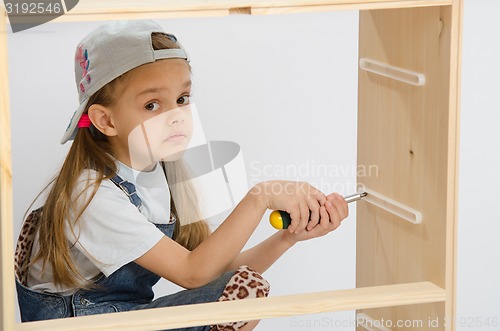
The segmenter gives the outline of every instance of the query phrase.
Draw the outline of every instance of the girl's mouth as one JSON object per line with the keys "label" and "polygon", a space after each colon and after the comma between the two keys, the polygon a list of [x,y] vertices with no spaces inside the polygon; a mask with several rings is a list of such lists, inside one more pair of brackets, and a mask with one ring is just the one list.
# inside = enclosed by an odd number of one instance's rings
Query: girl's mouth
{"label": "girl's mouth", "polygon": [[165,140],[168,141],[175,142],[184,140],[187,137],[184,134],[180,133],[176,133],[171,135]]}

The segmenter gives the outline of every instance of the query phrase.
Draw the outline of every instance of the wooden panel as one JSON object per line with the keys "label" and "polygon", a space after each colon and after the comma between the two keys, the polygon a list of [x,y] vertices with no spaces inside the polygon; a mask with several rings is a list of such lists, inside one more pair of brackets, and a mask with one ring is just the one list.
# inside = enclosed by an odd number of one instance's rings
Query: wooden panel
{"label": "wooden panel", "polygon": [[12,330],[14,321],[14,306],[15,298],[14,294],[13,243],[12,200],[12,182],[11,159],[10,126],[9,101],[9,92],[7,46],[6,15],[2,8],[0,8],[0,248],[1,246],[0,258],[0,330]]}
{"label": "wooden panel", "polygon": [[303,6],[261,6],[263,7],[256,6],[252,7],[251,14],[288,14],[310,12],[321,12],[339,10],[370,10],[377,9],[400,8],[411,8],[427,6],[437,6],[450,4],[450,1],[446,0],[438,1],[406,1],[401,1],[328,1],[321,4]]}
{"label": "wooden panel", "polygon": [[185,17],[218,16],[232,14],[281,14],[305,12],[314,12],[338,10],[359,10],[389,8],[400,8],[447,5],[451,4],[452,0],[315,0],[311,1],[299,0],[276,0],[272,1],[258,0],[217,0],[213,1],[195,0],[154,0],[146,1],[124,0],[119,1],[113,0],[80,0],[77,6],[67,14],[60,17],[56,21],[86,21],[116,19],[158,18]]}
{"label": "wooden panel", "polygon": [[221,323],[239,320],[248,320],[345,310],[350,310],[360,307],[380,307],[430,302],[439,302],[445,300],[445,291],[433,284],[428,282],[393,285],[379,287],[344,290],[245,300],[163,308],[140,311],[81,317],[19,324],[16,330],[23,331],[88,330],[120,330],[124,331],[141,330],[154,330]]}
{"label": "wooden panel", "polygon": [[[448,290],[452,285],[447,277],[454,264],[454,225],[456,221],[456,191],[457,105],[450,102],[450,96],[457,96],[455,85],[450,87],[451,6],[437,7],[365,11],[360,13],[360,34],[359,55],[426,74],[426,85],[422,87],[413,86],[360,70],[359,74],[358,123],[358,164],[363,168],[375,167],[379,172],[358,175],[358,183],[420,211],[424,221],[419,225],[409,223],[363,202],[357,204],[357,287],[421,281],[430,281]],[[445,313],[445,304],[423,305],[416,309],[404,307],[364,311],[376,320],[423,320],[440,318],[442,330]],[[453,291],[449,290],[447,306],[454,301]]]}
{"label": "wooden panel", "polygon": [[450,47],[441,47],[442,58],[448,57],[450,62],[450,69],[448,77],[442,77],[443,82],[449,81],[450,87],[450,91],[448,99],[448,103],[450,107],[448,138],[449,142],[448,149],[448,170],[447,185],[448,193],[447,208],[446,259],[446,271],[445,286],[447,294],[447,299],[445,303],[445,315],[448,322],[446,326],[446,330],[455,330],[456,308],[457,251],[458,209],[458,176],[459,154],[460,103],[461,75],[462,24],[463,20],[463,0],[454,0],[452,8],[442,12],[444,20],[451,21],[449,33],[444,34],[449,38]]}

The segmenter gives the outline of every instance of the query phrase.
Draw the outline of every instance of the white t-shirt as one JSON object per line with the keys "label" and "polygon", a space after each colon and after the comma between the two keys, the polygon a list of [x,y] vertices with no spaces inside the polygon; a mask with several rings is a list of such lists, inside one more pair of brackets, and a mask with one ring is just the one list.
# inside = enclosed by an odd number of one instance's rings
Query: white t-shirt
{"label": "white t-shirt", "polygon": [[[119,176],[135,185],[137,193],[142,202],[141,210],[131,203],[127,195],[110,180],[103,181],[79,221],[74,227],[74,235],[67,226],[66,234],[71,243],[75,243],[71,249],[72,257],[82,276],[89,280],[102,273],[108,276],[121,267],[143,255],[155,245],[164,235],[153,223],[161,224],[170,222],[170,191],[161,165],[157,164],[151,172],[138,172],[117,161]],[[28,285],[32,290],[60,293],[66,295],[73,293],[76,289],[57,286],[53,283],[51,265],[47,264],[44,273],[41,273],[42,261],[39,260],[29,268]],[[96,178],[96,172],[92,170],[87,170],[80,175],[75,196],[82,192],[89,182]],[[80,204],[87,200],[93,190],[92,186],[77,200]],[[39,248],[38,239],[36,235],[31,256],[35,256]]]}

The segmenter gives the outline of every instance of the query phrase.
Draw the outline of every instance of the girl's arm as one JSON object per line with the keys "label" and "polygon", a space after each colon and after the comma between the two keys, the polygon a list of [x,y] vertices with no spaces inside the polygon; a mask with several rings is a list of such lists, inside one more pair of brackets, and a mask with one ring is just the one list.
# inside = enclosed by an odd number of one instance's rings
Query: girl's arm
{"label": "girl's arm", "polygon": [[284,210],[290,213],[292,221],[288,231],[296,233],[302,233],[308,224],[309,212],[319,215],[320,206],[326,201],[326,197],[316,189],[305,183],[276,181],[260,183],[253,187],[228,217],[207,239],[191,252],[166,236],[159,241],[156,246],[134,261],[143,267],[185,288],[195,288],[206,284],[220,276],[228,268],[238,255],[259,223],[267,208]]}
{"label": "girl's arm", "polygon": [[289,249],[297,242],[291,236],[289,232],[285,230],[282,230],[277,232],[267,239],[254,247],[240,253],[227,268],[228,271],[237,269],[240,265],[247,265],[259,273],[263,273]]}
{"label": "girl's arm", "polygon": [[242,265],[247,265],[258,272],[263,273],[290,248],[297,242],[325,235],[334,230],[339,226],[342,220],[348,216],[348,209],[347,204],[343,198],[339,195],[334,193],[328,196],[325,205],[320,207],[320,216],[319,223],[312,217],[305,231],[299,234],[295,234],[285,230],[280,230],[264,241],[252,248],[240,253],[227,269],[234,270]]}

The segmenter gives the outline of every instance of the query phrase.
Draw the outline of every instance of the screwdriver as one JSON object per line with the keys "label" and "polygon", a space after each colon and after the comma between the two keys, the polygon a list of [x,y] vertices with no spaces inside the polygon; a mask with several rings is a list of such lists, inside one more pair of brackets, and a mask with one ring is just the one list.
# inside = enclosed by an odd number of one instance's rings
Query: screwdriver
{"label": "screwdriver", "polygon": [[[291,223],[291,218],[289,213],[285,211],[278,210],[274,210],[270,215],[270,223],[274,228],[279,230],[283,229],[287,229]],[[367,196],[367,192],[360,192],[344,197],[345,201],[348,203],[352,202],[357,201]]]}

